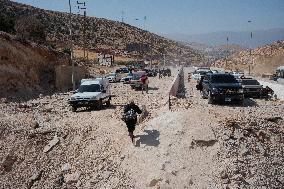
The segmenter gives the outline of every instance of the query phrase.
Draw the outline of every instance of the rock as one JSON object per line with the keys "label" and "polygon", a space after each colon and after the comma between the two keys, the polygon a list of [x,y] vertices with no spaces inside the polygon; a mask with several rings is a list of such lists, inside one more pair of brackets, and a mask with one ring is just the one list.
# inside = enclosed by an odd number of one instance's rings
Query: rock
{"label": "rock", "polygon": [[41,176],[42,176],[43,170],[41,170],[36,172],[35,172],[30,179],[30,180],[35,181],[40,180]]}
{"label": "rock", "polygon": [[153,187],[157,185],[157,183],[161,181],[161,179],[154,179],[150,181],[149,186],[149,187]]}
{"label": "rock", "polygon": [[77,183],[81,174],[80,172],[76,172],[74,173],[65,175],[64,178],[65,182],[68,184]]}
{"label": "rock", "polygon": [[1,98],[0,102],[3,103],[8,103],[8,102],[7,98]]}
{"label": "rock", "polygon": [[40,180],[41,176],[42,176],[43,170],[39,170],[41,171],[36,171],[29,180],[28,185],[27,183],[27,187],[28,189],[32,188],[32,187],[34,183],[35,182],[39,180]]}
{"label": "rock", "polygon": [[36,121],[32,121],[31,123],[31,127],[34,129],[39,128],[39,123]]}
{"label": "rock", "polygon": [[50,113],[53,109],[53,107],[46,107],[44,110],[44,112],[46,112]]}
{"label": "rock", "polygon": [[110,171],[106,171],[102,173],[102,176],[104,179],[108,179],[110,176],[112,172]]}
{"label": "rock", "polygon": [[49,143],[47,146],[46,145],[43,151],[45,153],[49,152],[55,145],[59,143],[59,139],[56,135]]}
{"label": "rock", "polygon": [[61,169],[62,172],[66,172],[70,170],[71,169],[71,165],[68,163],[67,163],[63,165]]}

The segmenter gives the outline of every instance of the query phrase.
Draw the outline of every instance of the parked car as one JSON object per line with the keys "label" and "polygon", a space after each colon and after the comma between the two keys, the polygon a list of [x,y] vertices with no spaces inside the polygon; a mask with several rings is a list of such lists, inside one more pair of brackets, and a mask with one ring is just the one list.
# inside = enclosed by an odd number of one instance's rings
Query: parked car
{"label": "parked car", "polygon": [[238,82],[233,75],[229,74],[206,74],[204,77],[202,84],[202,97],[208,99],[208,103],[210,104],[214,103],[218,101],[221,102],[221,101],[226,102],[236,101],[237,102],[242,103],[244,99],[244,95],[243,90],[241,83]]}
{"label": "parked car", "polygon": [[130,85],[132,89],[141,89],[142,87],[142,81],[141,83],[140,79],[142,75],[146,75],[146,72],[144,71],[136,71],[138,72],[133,72],[133,74],[132,78],[130,82]]}
{"label": "parked car", "polygon": [[133,76],[133,75],[134,74],[130,73],[125,77],[121,78],[121,80],[119,80],[125,84],[129,84]]}
{"label": "parked car", "polygon": [[156,77],[157,75],[157,71],[153,69],[144,69],[144,70],[147,74],[148,77]]}
{"label": "parked car", "polygon": [[108,79],[104,78],[99,78],[92,80],[88,80],[82,81],[80,87],[76,90],[74,95],[72,95],[68,102],[72,108],[72,112],[76,112],[77,108],[82,107],[86,107],[95,108],[101,109],[104,103],[108,106],[110,106],[111,97]]}
{"label": "parked car", "polygon": [[119,82],[121,80],[121,76],[117,73],[110,73],[107,77],[107,78],[109,81],[110,82]]}
{"label": "parked car", "polygon": [[162,68],[164,69],[160,69],[159,72],[160,75],[165,77],[166,76],[170,77],[171,75],[171,69],[167,68],[167,69]]}
{"label": "parked car", "polygon": [[212,71],[208,68],[199,68],[192,73],[192,78],[196,80],[200,80],[201,78],[201,76],[203,76],[208,73],[212,73]]}
{"label": "parked car", "polygon": [[123,67],[118,69],[117,68],[116,73],[129,73],[129,68],[127,67]]}
{"label": "parked car", "polygon": [[230,72],[230,74],[234,76],[236,79],[240,79],[240,78],[244,77],[244,73],[242,72]]}
{"label": "parked car", "polygon": [[255,79],[242,79],[241,82],[244,92],[245,99],[246,98],[261,98],[262,94],[260,93],[262,93],[263,85],[262,85]]}

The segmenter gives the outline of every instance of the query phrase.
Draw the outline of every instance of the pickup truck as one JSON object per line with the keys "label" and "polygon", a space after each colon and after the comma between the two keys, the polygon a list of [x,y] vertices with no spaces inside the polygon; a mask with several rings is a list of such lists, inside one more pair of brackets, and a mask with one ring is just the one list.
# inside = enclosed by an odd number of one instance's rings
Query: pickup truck
{"label": "pickup truck", "polygon": [[110,93],[110,89],[109,82],[107,78],[97,78],[93,80],[91,79],[81,81],[81,83],[80,87],[76,90],[74,95],[72,95],[68,101],[68,102],[72,108],[72,112],[76,112],[77,108],[83,107],[87,107],[94,108],[102,109],[104,103],[106,106],[110,106],[111,97]]}
{"label": "pickup truck", "polygon": [[244,97],[243,89],[241,83],[238,82],[233,75],[229,74],[206,74],[204,77],[202,84],[202,97],[208,99],[208,104],[212,104],[218,101],[229,102],[234,101],[238,102],[242,104]]}
{"label": "pickup truck", "polygon": [[262,97],[262,93],[263,87],[257,80],[253,79],[242,79],[241,82],[244,92],[244,96],[247,98],[260,98]]}

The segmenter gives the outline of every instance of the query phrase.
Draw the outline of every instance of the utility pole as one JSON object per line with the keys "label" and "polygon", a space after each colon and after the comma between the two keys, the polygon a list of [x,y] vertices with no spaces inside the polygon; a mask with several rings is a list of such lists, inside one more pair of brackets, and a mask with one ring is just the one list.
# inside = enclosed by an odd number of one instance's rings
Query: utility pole
{"label": "utility pole", "polygon": [[166,66],[166,55],[164,51],[163,56],[164,69]]}
{"label": "utility pole", "polygon": [[[251,67],[253,63],[252,51],[252,47],[250,47],[250,54],[251,62],[249,64],[249,76],[251,73]],[[252,30],[250,34],[251,41],[251,43],[253,38],[253,34]],[[252,23],[251,19],[250,21],[249,19],[248,23]]]}
{"label": "utility pole", "polygon": [[229,38],[227,36],[226,49],[226,62],[225,69],[227,69],[228,63],[228,44]]}
{"label": "utility pole", "polygon": [[122,11],[121,14],[121,22],[124,23],[124,13],[126,12]]}
{"label": "utility pole", "polygon": [[73,57],[74,56],[73,51],[73,40],[72,25],[72,13],[71,0],[69,0],[69,36],[70,34],[69,38],[70,42],[69,40],[70,45],[69,43],[70,47],[71,55],[70,59],[71,57],[72,71],[72,86],[74,91],[75,89],[75,71]]}
{"label": "utility pole", "polygon": [[85,61],[87,57],[86,52],[87,45],[86,34],[86,3],[85,1],[81,2],[77,1],[78,10],[79,12],[77,13],[80,13],[80,10],[84,10],[83,15],[84,15],[83,26],[83,53],[84,59]]}

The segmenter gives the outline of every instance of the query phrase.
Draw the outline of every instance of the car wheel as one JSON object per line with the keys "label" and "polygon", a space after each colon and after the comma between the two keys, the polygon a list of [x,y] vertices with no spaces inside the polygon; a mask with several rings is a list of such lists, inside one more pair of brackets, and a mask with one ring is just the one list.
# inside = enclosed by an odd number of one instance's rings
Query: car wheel
{"label": "car wheel", "polygon": [[101,110],[103,106],[103,104],[101,98],[98,102],[98,110]]}
{"label": "car wheel", "polygon": [[72,112],[76,112],[77,111],[77,107],[76,106],[72,106]]}
{"label": "car wheel", "polygon": [[206,99],[206,97],[204,89],[201,91],[202,98],[205,99]]}
{"label": "car wheel", "polygon": [[208,104],[214,104],[214,100],[212,98],[210,91],[208,91]]}
{"label": "car wheel", "polygon": [[110,99],[106,102],[106,106],[109,107],[110,107],[111,104]]}

